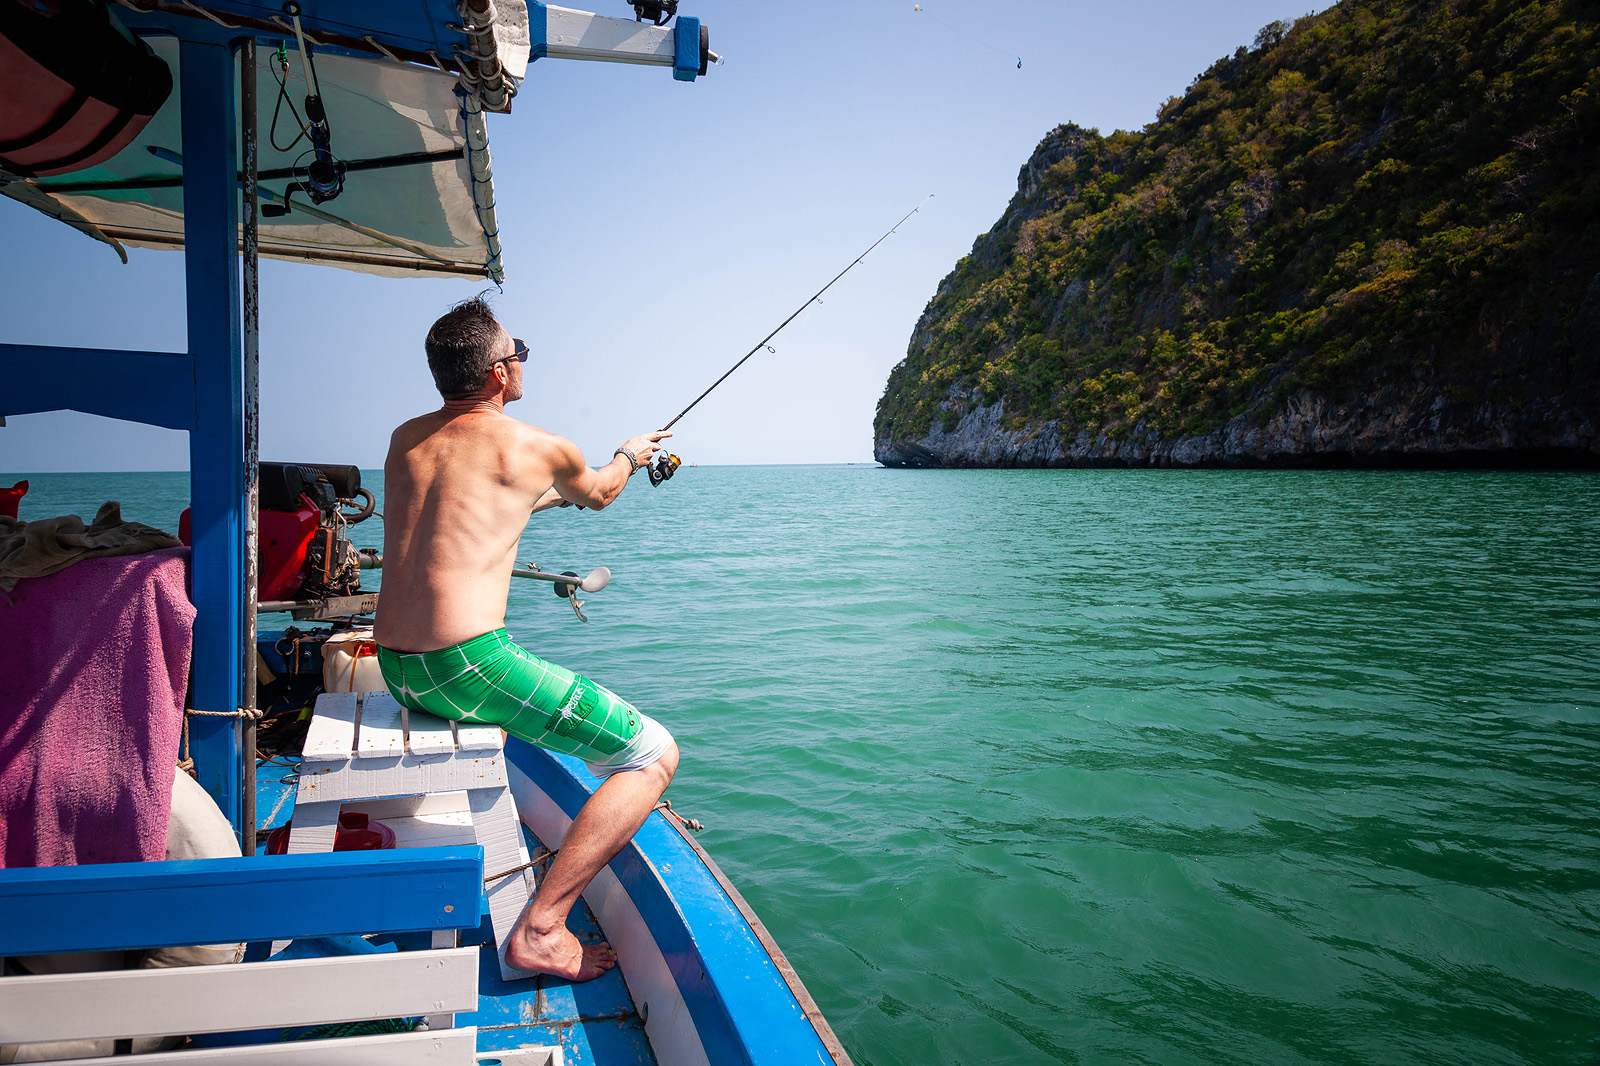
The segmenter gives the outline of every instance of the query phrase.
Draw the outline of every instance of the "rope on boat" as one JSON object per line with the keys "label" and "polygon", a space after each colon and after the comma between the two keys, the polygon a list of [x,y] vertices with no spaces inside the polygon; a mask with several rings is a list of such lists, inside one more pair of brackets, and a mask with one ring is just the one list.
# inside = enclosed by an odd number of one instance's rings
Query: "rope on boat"
{"label": "rope on boat", "polygon": [[190,0],[178,0],[182,5],[226,29],[237,29],[238,27],[225,21],[212,12],[195,4]]}
{"label": "rope on boat", "polygon": [[452,44],[451,51],[461,70],[462,87],[478,99],[485,108],[494,111],[507,111],[518,88],[517,80],[504,70],[499,58],[498,45],[493,31],[498,15],[492,0],[484,2],[482,11],[475,10],[473,0],[460,0],[457,6],[461,19],[461,24],[452,24],[449,28],[466,36],[471,50],[464,51]]}
{"label": "rope on boat", "polygon": [[555,854],[560,849],[553,849],[541,848],[530,861],[484,878],[484,883],[486,884],[531,868]]}
{"label": "rope on boat", "polygon": [[[558,853],[559,849],[540,848],[529,861],[503,871],[487,876],[483,880],[487,884],[531,868]],[[698,832],[704,830],[704,825],[696,819],[684,817],[674,810],[670,800],[661,800],[652,810],[664,810],[682,824],[694,832]]]}
{"label": "rope on boat", "polygon": [[210,711],[186,708],[183,719],[181,756],[177,768],[194,777],[194,764],[190,752],[190,739],[189,720],[191,716],[199,716],[258,720],[264,717],[264,710],[241,708],[234,711]]}
{"label": "rope on boat", "polygon": [[[497,285],[503,282],[505,275],[501,257],[501,248],[487,132],[482,105],[476,95],[463,90],[459,98],[459,114],[464,142],[464,157],[467,164],[475,216],[484,237],[487,256],[484,268],[486,276]],[[465,75],[466,67],[463,63],[462,70]]]}
{"label": "rope on boat", "polygon": [[705,828],[703,823],[693,818],[686,818],[674,810],[670,800],[661,800],[652,810],[664,810],[687,828],[694,832],[700,832]]}
{"label": "rope on boat", "polygon": [[379,51],[390,59],[402,65],[407,65],[407,61],[401,58],[374,38],[372,34],[366,34],[361,38],[371,46]]}

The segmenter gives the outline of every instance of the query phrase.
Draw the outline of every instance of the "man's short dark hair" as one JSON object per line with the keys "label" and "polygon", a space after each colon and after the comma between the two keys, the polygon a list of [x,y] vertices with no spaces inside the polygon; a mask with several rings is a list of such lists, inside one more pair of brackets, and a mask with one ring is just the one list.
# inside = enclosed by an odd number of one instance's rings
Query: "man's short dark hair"
{"label": "man's short dark hair", "polygon": [[445,399],[464,397],[477,392],[483,385],[486,373],[494,363],[504,357],[504,333],[487,303],[479,296],[456,304],[433,324],[424,340],[429,368],[439,391]]}

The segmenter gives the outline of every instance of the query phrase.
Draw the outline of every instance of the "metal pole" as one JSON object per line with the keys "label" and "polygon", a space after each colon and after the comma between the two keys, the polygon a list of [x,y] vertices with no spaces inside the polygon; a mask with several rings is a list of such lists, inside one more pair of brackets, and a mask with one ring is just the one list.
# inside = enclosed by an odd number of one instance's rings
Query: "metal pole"
{"label": "metal pole", "polygon": [[[183,192],[188,350],[193,361],[194,412],[190,440],[192,521],[191,586],[195,608],[192,707],[229,717],[195,717],[189,725],[198,778],[242,838],[242,757],[240,648],[242,643],[246,487],[244,481],[243,370],[240,253],[237,49],[230,43],[216,43],[207,29],[179,25],[184,156]],[[208,39],[192,39],[182,35],[192,29]]]}
{"label": "metal pole", "polygon": [[246,38],[240,47],[240,95],[243,175],[242,208],[243,235],[242,308],[244,411],[244,477],[246,489],[244,550],[243,631],[241,666],[243,749],[241,848],[246,857],[256,853],[256,719],[248,713],[257,708],[257,607],[259,515],[259,390],[258,381],[259,335],[258,217],[257,205],[258,161],[256,103],[256,44],[254,38]]}

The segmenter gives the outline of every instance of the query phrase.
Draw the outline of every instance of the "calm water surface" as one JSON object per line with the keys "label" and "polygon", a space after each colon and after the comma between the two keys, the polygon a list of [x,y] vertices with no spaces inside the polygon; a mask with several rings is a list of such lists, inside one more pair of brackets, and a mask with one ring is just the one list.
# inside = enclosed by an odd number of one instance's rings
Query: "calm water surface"
{"label": "calm water surface", "polygon": [[[1337,472],[888,471],[870,467],[687,468],[660,490],[639,481],[606,513],[552,512],[532,520],[522,556],[550,569],[613,568],[613,585],[589,598],[587,626],[541,584],[517,583],[507,623],[524,644],[616,688],[672,728],[685,749],[674,804],[708,824],[700,838],[761,914],[859,1064],[988,1063],[1600,1063],[1600,478],[1586,475]],[[173,529],[185,475],[39,475],[25,505],[35,517],[121,498],[128,517]],[[358,544],[380,543],[378,520],[357,528]]]}

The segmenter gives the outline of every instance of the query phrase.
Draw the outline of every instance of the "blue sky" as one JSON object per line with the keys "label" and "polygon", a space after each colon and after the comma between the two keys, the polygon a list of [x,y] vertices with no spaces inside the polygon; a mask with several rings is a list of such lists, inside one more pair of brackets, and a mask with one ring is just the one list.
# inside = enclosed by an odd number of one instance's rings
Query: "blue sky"
{"label": "blue sky", "polygon": [[[682,421],[672,447],[690,463],[871,462],[871,418],[890,368],[902,358],[911,329],[940,280],[1004,210],[1020,168],[1045,132],[1067,120],[1106,131],[1139,128],[1213,60],[1250,41],[1262,24],[1307,13],[1304,0],[1084,3],[1073,0],[930,0],[919,15],[909,0],[824,0],[803,4],[722,0],[683,0],[682,12],[702,17],[726,63],[691,85],[660,68],[539,60],[509,116],[491,116],[490,133],[508,279],[494,303],[508,328],[531,343],[527,396],[508,413],[572,438],[597,462],[628,436],[662,425],[926,194],[936,198],[827,295]],[[329,268],[262,262],[262,458],[380,465],[393,426],[437,405],[420,348],[428,324],[451,303],[484,287],[468,281],[380,279]],[[0,197],[0,340],[181,351],[184,347],[181,255],[134,249],[128,267],[102,246]],[[65,412],[12,418],[0,434],[0,471],[184,469],[188,465],[185,434]],[[592,4],[604,14],[630,14],[621,0]]]}

